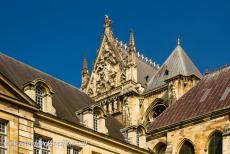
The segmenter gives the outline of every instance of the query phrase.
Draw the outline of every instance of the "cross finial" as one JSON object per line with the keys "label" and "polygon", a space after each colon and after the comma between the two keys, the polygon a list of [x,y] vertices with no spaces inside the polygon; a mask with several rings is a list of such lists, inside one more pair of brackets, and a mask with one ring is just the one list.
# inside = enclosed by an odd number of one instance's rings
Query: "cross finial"
{"label": "cross finial", "polygon": [[107,28],[105,27],[110,27],[112,22],[111,21],[108,16],[109,15],[105,15],[104,20],[104,27]]}
{"label": "cross finial", "polygon": [[180,35],[179,33],[177,40],[177,46],[181,45]]}

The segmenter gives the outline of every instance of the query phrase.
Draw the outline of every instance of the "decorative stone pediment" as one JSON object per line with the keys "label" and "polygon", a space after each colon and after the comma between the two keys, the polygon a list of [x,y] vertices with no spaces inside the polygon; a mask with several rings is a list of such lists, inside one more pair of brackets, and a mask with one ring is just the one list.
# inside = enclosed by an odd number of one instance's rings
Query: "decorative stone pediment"
{"label": "decorative stone pediment", "polygon": [[124,80],[124,75],[122,75],[122,70],[121,72],[119,61],[115,53],[109,43],[105,41],[102,45],[102,47],[100,51],[100,53],[98,53],[98,57],[95,64],[94,65],[94,69],[91,76],[91,80],[90,80],[88,89],[87,93],[91,96],[95,96],[99,94],[101,94],[114,88],[120,85],[122,80],[123,82]]}

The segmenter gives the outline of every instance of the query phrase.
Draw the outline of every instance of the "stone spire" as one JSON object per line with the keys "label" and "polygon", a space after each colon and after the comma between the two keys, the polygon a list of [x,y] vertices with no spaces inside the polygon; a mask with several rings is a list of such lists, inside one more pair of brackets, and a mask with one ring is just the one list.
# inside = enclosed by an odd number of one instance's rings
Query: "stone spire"
{"label": "stone spire", "polygon": [[134,39],[134,35],[133,31],[130,31],[129,45],[129,49],[128,62],[134,64],[135,62],[136,52]]}
{"label": "stone spire", "polygon": [[82,75],[81,73],[82,79],[81,89],[83,92],[86,88],[89,80],[89,73],[87,63],[86,54],[84,54],[83,62],[82,69]]}
{"label": "stone spire", "polygon": [[84,54],[83,61],[82,69],[82,73],[87,73],[88,72],[88,68],[87,63],[86,54]]}
{"label": "stone spire", "polygon": [[133,31],[131,29],[130,33],[129,44],[130,49],[134,51],[135,49],[134,35]]}
{"label": "stone spire", "polygon": [[126,75],[126,79],[127,81],[129,80],[133,80],[131,81],[137,82],[137,72],[136,57],[136,52],[134,39],[134,35],[133,31],[130,31],[129,45],[128,58],[127,64]]}

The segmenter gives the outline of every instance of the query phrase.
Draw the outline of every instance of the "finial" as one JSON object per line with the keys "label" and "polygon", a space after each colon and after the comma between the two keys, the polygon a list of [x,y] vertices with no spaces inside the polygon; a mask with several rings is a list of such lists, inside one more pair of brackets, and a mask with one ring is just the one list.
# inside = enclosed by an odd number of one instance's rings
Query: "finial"
{"label": "finial", "polygon": [[82,70],[87,70],[88,69],[87,65],[87,61],[86,54],[84,51],[83,63]]}
{"label": "finial", "polygon": [[135,43],[134,42],[134,34],[132,30],[130,30],[130,34],[129,45],[130,47],[134,47]]}
{"label": "finial", "polygon": [[181,44],[180,35],[179,33],[177,40],[177,46],[179,46]]}
{"label": "finial", "polygon": [[111,21],[108,16],[109,15],[105,15],[104,20],[104,27],[107,28],[105,27],[110,27],[112,22]]}
{"label": "finial", "polygon": [[207,68],[205,71],[205,75],[208,75],[209,74],[209,70]]}

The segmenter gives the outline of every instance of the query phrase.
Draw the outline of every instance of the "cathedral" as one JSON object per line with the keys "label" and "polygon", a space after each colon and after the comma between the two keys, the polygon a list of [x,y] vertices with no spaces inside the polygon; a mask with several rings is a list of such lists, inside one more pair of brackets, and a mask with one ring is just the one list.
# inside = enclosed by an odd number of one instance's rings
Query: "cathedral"
{"label": "cathedral", "polygon": [[86,55],[84,56],[81,74],[81,87],[77,88],[67,83],[4,54],[0,52],[0,154],[118,154],[230,154],[230,66],[225,66],[213,72],[206,72],[203,76],[183,49],[179,37],[175,42],[175,46],[168,58],[161,65],[139,52],[135,45],[134,31],[130,32],[128,44],[124,43],[115,37],[111,29],[112,23],[110,17],[104,16],[104,28],[91,72],[88,68]]}

